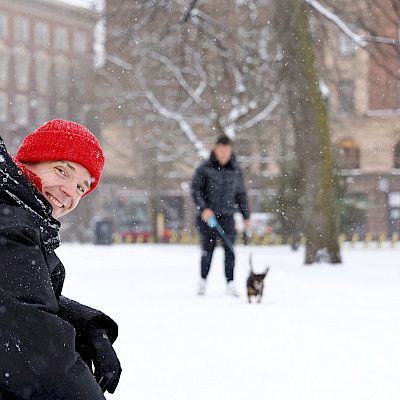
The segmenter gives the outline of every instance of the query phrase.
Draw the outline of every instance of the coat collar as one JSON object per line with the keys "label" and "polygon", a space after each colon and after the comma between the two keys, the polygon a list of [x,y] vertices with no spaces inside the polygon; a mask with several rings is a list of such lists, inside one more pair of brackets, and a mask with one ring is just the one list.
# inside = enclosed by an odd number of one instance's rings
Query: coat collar
{"label": "coat collar", "polygon": [[226,165],[222,166],[221,166],[216,157],[214,151],[211,152],[208,162],[214,168],[221,168],[234,169],[236,166],[236,158],[234,153],[232,153],[232,155],[230,159]]}
{"label": "coat collar", "polygon": [[36,175],[32,175],[32,182],[29,178],[29,174],[26,175],[21,171],[8,153],[3,140],[0,136],[0,190],[6,193],[14,204],[24,209],[31,214],[39,226],[43,243],[47,254],[59,246],[60,242],[59,234],[60,222],[52,217],[52,206],[36,187],[35,178],[39,179]]}

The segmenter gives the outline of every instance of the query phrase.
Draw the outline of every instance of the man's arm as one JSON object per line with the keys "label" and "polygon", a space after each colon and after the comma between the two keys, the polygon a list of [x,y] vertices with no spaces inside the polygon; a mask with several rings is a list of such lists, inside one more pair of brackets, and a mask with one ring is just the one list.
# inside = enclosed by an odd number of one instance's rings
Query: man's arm
{"label": "man's arm", "polygon": [[[235,196],[236,201],[241,213],[242,213],[244,220],[247,221],[249,220],[250,214],[247,195],[245,186],[242,174],[239,168],[238,183],[237,188]],[[246,226],[249,222],[245,222]]]}
{"label": "man's arm", "polygon": [[192,182],[191,189],[192,197],[196,206],[198,211],[202,212],[203,210],[208,208],[207,200],[205,195],[205,191],[207,182],[207,180],[203,166],[201,166],[196,169]]}

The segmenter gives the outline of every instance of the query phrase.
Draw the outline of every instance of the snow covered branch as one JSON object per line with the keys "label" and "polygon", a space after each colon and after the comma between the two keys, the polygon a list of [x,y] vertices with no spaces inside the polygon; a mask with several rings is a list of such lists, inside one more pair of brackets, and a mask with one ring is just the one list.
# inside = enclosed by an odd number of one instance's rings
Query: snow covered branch
{"label": "snow covered branch", "polygon": [[202,158],[206,158],[209,154],[209,153],[193,131],[190,125],[181,114],[169,110],[160,103],[151,91],[147,90],[146,89],[145,93],[148,100],[152,105],[156,111],[167,119],[171,119],[176,121],[181,129],[189,140],[194,146],[198,154]]}
{"label": "snow covered branch", "polygon": [[268,118],[269,116],[273,111],[279,104],[281,100],[280,96],[276,94],[273,97],[272,101],[262,110],[257,114],[249,120],[242,124],[243,125],[238,126],[237,130],[238,132],[251,128],[257,124],[258,123]]}
{"label": "snow covered branch", "polygon": [[352,31],[348,25],[333,12],[329,10],[325,7],[321,5],[319,1],[315,0],[303,0],[326,18],[332,22],[347,36],[360,47],[365,48],[367,47],[369,42],[399,46],[400,40],[394,38],[375,36],[362,36]]}
{"label": "snow covered branch", "polygon": [[156,53],[152,51],[148,51],[147,54],[154,59],[162,63],[167,67],[169,71],[173,73],[178,83],[187,93],[193,100],[197,105],[202,106],[202,100],[200,97],[203,91],[200,89],[205,87],[204,82],[201,82],[198,88],[194,91],[182,74],[181,69],[175,65],[166,57],[160,54]]}
{"label": "snow covered branch", "polygon": [[326,18],[331,21],[346,35],[359,46],[363,48],[367,47],[367,41],[362,37],[351,30],[345,22],[341,20],[338,16],[324,7],[316,0],[303,0],[321,14]]}
{"label": "snow covered branch", "polygon": [[271,102],[250,119],[242,124],[237,124],[237,121],[241,118],[247,115],[252,111],[253,111],[257,108],[257,104],[255,101],[251,101],[246,105],[242,105],[239,107],[234,107],[231,111],[229,117],[229,122],[224,128],[226,135],[233,139],[234,139],[237,133],[253,127],[258,123],[268,118],[269,116],[277,106],[280,102],[280,95],[275,94]]}
{"label": "snow covered branch", "polygon": [[364,41],[376,43],[393,45],[398,46],[400,45],[399,39],[390,38],[377,36],[368,36],[364,37]]}
{"label": "snow covered branch", "polygon": [[132,65],[123,60],[119,57],[113,55],[107,54],[106,53],[105,59],[110,62],[126,70],[130,70],[132,69]]}

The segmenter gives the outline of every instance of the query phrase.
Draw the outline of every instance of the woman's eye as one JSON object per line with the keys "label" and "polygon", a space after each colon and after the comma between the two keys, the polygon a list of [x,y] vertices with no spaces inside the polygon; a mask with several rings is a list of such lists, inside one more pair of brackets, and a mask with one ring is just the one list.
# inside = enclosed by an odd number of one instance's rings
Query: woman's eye
{"label": "woman's eye", "polygon": [[61,168],[57,167],[55,168],[57,171],[57,172],[64,176],[66,176],[66,172]]}
{"label": "woman's eye", "polygon": [[82,187],[84,186],[78,185],[78,190],[80,194],[84,194],[85,193],[85,189]]}

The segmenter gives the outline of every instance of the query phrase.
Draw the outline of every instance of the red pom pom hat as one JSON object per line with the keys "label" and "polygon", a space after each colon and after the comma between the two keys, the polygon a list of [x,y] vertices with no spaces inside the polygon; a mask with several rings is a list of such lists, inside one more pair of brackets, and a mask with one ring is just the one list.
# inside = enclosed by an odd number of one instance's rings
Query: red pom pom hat
{"label": "red pom pom hat", "polygon": [[49,121],[25,137],[16,155],[15,160],[21,163],[36,163],[50,161],[70,161],[75,162],[87,169],[93,179],[90,189],[84,194],[86,195],[92,191],[98,185],[105,160],[103,152],[97,139],[87,128],[77,123],[70,121],[57,119]]}

